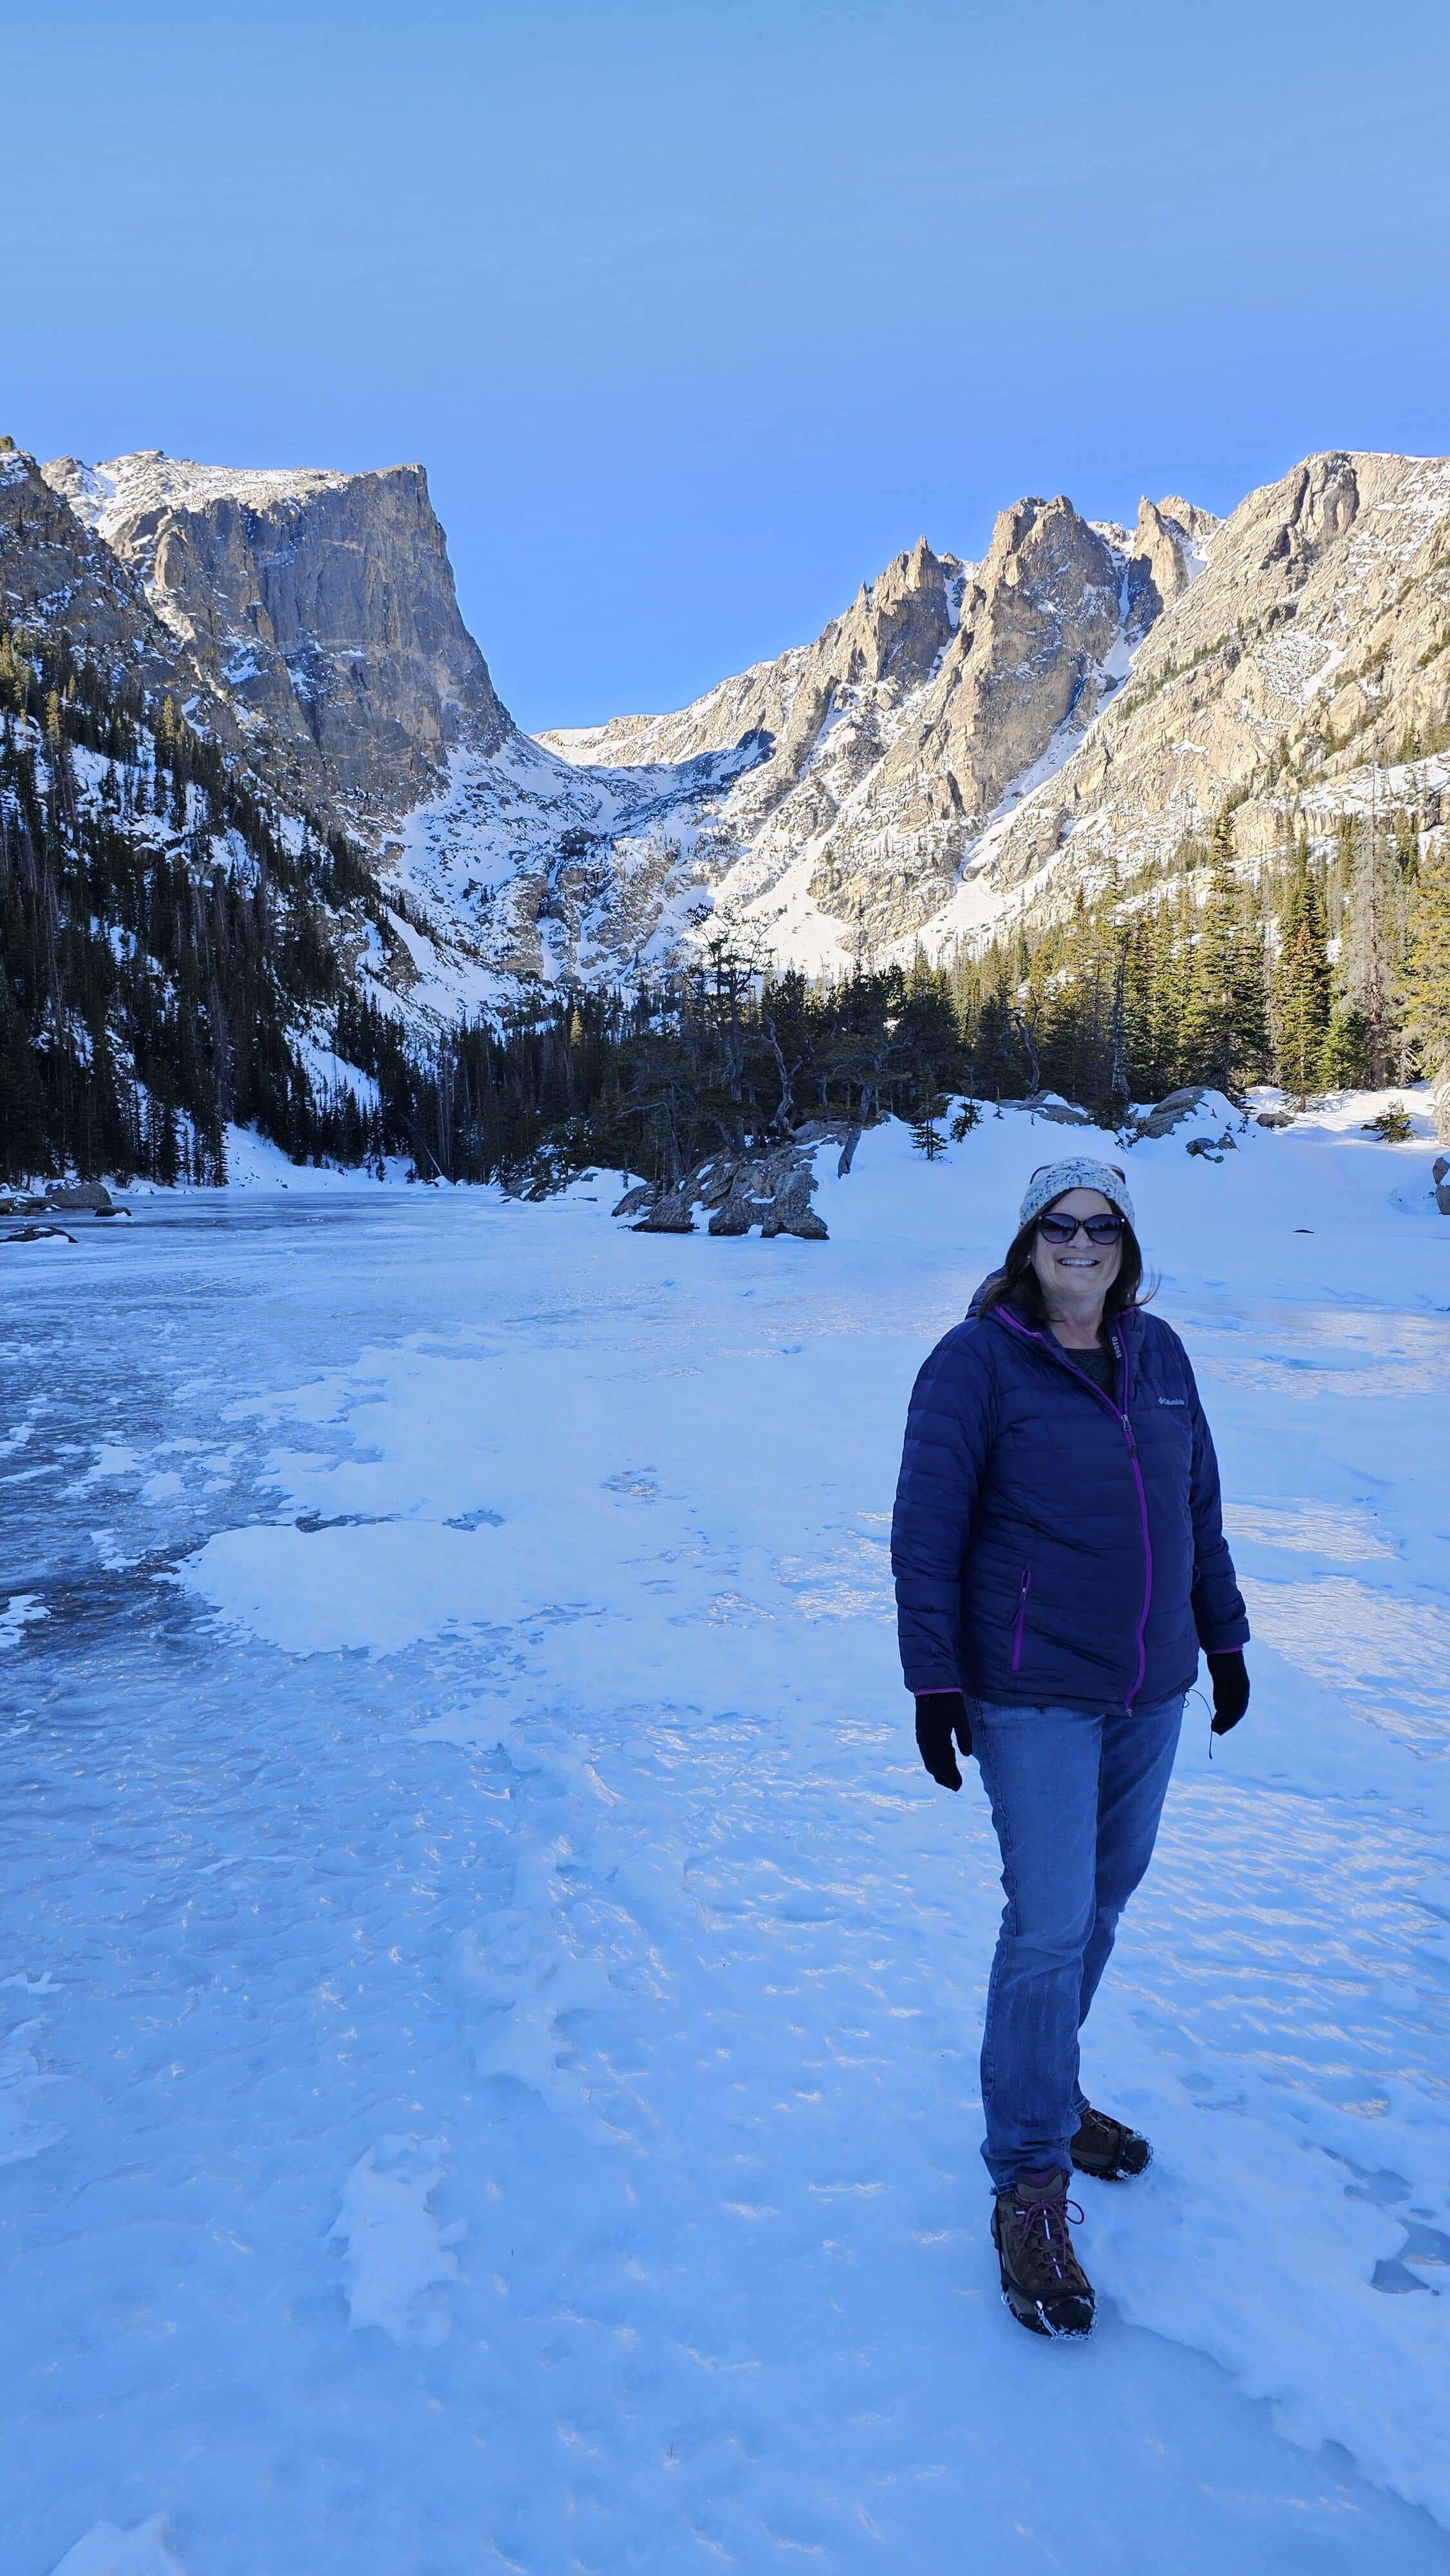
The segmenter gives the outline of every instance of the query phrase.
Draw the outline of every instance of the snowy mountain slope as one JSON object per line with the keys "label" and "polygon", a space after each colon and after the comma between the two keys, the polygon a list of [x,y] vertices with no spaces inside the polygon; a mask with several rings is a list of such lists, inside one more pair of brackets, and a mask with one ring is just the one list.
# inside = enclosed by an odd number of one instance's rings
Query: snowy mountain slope
{"label": "snowy mountain slope", "polygon": [[724,684],[689,710],[526,744],[497,700],[483,660],[458,615],[444,541],[416,466],[363,475],[221,469],[147,451],[90,468],[64,457],[43,469],[49,484],[143,583],[147,603],[231,713],[248,755],[292,802],[358,833],[423,916],[412,991],[420,1006],[442,1008],[566,973],[613,978],[664,960],[711,902],[749,922],[776,952],[820,963],[906,939],[947,899],[981,823],[1046,762],[1055,767],[1124,676],[1135,639],[1190,578],[1209,521],[1183,504],[1144,507],[1134,534],[1085,521],[1064,499],[1004,512],[982,566],[934,554],[924,541],[892,563],[817,640]]}
{"label": "snowy mountain slope", "polygon": [[580,759],[651,757],[659,748],[720,746],[743,717],[776,735],[775,753],[723,803],[718,820],[724,863],[714,891],[717,907],[762,929],[777,953],[814,967],[907,942],[944,902],[986,821],[1037,777],[1042,763],[1058,767],[1126,675],[1136,641],[1195,575],[1213,521],[1183,504],[1144,505],[1135,532],[1087,522],[1064,500],[1023,502],[1001,516],[981,566],[938,557],[920,540],[811,645],[742,675],[671,718],[628,718],[586,734],[543,735],[548,746]]}
{"label": "snowy mountain slope", "polygon": [[255,473],[179,462],[150,451],[94,468],[61,458],[44,472],[72,510],[96,588],[99,538],[145,593],[153,651],[177,657],[219,737],[243,750],[293,806],[359,834],[415,918],[404,976],[416,1009],[438,1012],[572,975],[613,981],[667,960],[712,907],[778,958],[817,968],[946,950],[1027,905],[1059,903],[1117,858],[1164,857],[1232,807],[1237,850],[1251,862],[1301,816],[1325,830],[1387,770],[1424,825],[1439,775],[1422,765],[1450,746],[1450,461],[1325,453],[1246,499],[1225,523],[1175,496],[1142,505],[1133,530],[1086,519],[1064,497],[1003,511],[980,565],[918,545],[895,559],[818,638],[725,681],[683,710],[525,740],[506,713],[458,613],[444,540],[416,466],[367,475]]}
{"label": "snowy mountain slope", "polygon": [[1331,453],[1309,458],[1279,482],[1252,493],[1212,536],[1201,576],[1165,609],[1134,655],[1133,678],[1058,771],[977,847],[958,892],[922,935],[938,951],[980,920],[1042,893],[1053,901],[1110,863],[1169,857],[1184,836],[1206,836],[1218,815],[1231,810],[1235,847],[1249,861],[1272,852],[1301,814],[1323,834],[1339,812],[1400,803],[1434,826],[1440,820],[1438,753],[1450,744],[1450,459]]}
{"label": "snowy mountain slope", "polygon": [[[1222,525],[1177,497],[1142,506],[1134,532],[1083,521],[1063,502],[1003,514],[987,560],[964,583],[960,614],[939,666],[883,712],[856,680],[831,674],[830,712],[766,811],[768,770],[722,806],[721,833],[740,848],[715,885],[716,903],[760,924],[779,953],[816,967],[852,958],[941,954],[1027,905],[1062,903],[1117,862],[1166,857],[1231,810],[1236,850],[1250,863],[1277,847],[1300,819],[1323,840],[1341,812],[1400,805],[1436,826],[1450,732],[1450,460],[1329,452],[1250,495]],[[572,756],[630,758],[633,743],[704,738],[743,701],[733,683],[673,719],[625,719],[584,737],[546,737]],[[797,680],[801,657],[785,656],[781,670]]]}
{"label": "snowy mountain slope", "polygon": [[749,735],[735,749],[628,768],[574,768],[519,734],[489,757],[455,752],[440,791],[407,814],[383,854],[387,882],[407,895],[411,915],[433,934],[414,950],[418,979],[412,998],[436,1010],[454,1002],[471,1008],[510,997],[523,979],[551,983],[566,975],[612,983],[670,963],[709,904],[711,861],[718,843],[717,811],[727,790],[762,757],[763,739]]}
{"label": "snowy mountain slope", "polygon": [[586,773],[521,735],[494,692],[485,662],[458,612],[445,540],[417,465],[358,474],[218,468],[148,450],[89,467],[67,456],[38,469],[71,525],[70,549],[94,566],[113,556],[127,597],[214,726],[290,807],[358,838],[417,919],[395,919],[401,947],[391,970],[414,1011],[437,1014],[489,1002],[565,971],[613,978],[667,955],[701,903],[702,810],[769,748],[764,740]]}
{"label": "snowy mountain slope", "polygon": [[1176,1136],[1132,1148],[1131,1178],[1166,1317],[1185,1334],[1219,1443],[1230,1523],[1255,1627],[1248,1720],[1209,1757],[1205,1711],[1192,1703],[1160,1843],[1088,2029],[1093,2093],[1151,2126],[1157,2156],[1140,2184],[1080,2187],[1101,2323],[1090,2347],[1044,2348],[1003,2313],[988,2243],[975,2053],[1001,1885],[980,1783],[945,1799],[920,1772],[896,1664],[885,1543],[902,1419],[915,1367],[1003,1246],[1025,1173],[1060,1133],[1005,1114],[928,1166],[899,1126],[871,1131],[845,1181],[822,1175],[828,1245],[649,1238],[615,1228],[598,1182],[529,1210],[489,1193],[406,1190],[142,1205],[135,1223],[34,1250],[0,1292],[4,1695],[0,1804],[7,1896],[0,1974],[0,2415],[7,2437],[6,2576],[173,2563],[193,2576],[461,2576],[490,2561],[530,2570],[992,2570],[992,2576],[1441,2576],[1450,2559],[1450,2455],[1441,2407],[1450,2222],[1450,1791],[1442,1511],[1448,1224],[1432,1209],[1429,1142],[1377,1143],[1363,1097],[1207,1164]]}

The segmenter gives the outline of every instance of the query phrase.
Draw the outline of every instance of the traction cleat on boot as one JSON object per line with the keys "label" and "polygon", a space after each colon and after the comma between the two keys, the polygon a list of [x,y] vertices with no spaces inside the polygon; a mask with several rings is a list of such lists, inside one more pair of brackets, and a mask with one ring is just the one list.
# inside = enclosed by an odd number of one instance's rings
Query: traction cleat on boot
{"label": "traction cleat on boot", "polygon": [[1087,2105],[1070,2149],[1074,2169],[1098,2179],[1116,2181],[1140,2175],[1151,2161],[1152,2150],[1148,2140],[1129,2126]]}
{"label": "traction cleat on boot", "polygon": [[1083,2212],[1066,2198],[1067,2174],[1052,2168],[1023,2175],[1013,2187],[996,2194],[991,2233],[999,2256],[1002,2296],[1014,2316],[1029,2330],[1045,2336],[1084,2336],[1093,2329],[1096,2296],[1080,2265],[1072,2242],[1069,2219],[1081,2222]]}

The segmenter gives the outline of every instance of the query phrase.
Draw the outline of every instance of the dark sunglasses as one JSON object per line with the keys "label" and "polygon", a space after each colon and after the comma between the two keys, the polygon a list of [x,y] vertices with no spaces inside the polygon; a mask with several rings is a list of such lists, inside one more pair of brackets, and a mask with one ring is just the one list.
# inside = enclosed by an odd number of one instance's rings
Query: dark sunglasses
{"label": "dark sunglasses", "polygon": [[1037,1219],[1038,1231],[1044,1240],[1054,1245],[1063,1246],[1073,1241],[1080,1228],[1092,1244],[1103,1246],[1116,1242],[1121,1237],[1125,1222],[1120,1213],[1104,1212],[1081,1219],[1066,1214],[1052,1213],[1042,1215]]}

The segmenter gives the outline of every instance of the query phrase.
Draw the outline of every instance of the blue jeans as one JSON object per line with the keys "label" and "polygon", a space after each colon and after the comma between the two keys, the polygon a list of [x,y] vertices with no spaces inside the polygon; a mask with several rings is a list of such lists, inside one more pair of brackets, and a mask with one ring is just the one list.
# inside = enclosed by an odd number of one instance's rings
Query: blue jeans
{"label": "blue jeans", "polygon": [[968,1702],[973,1742],[1000,1846],[1005,1906],[988,1992],[980,2071],[987,2136],[982,2152],[996,2188],[1008,2188],[1024,2171],[1069,2167],[1069,2144],[1086,2101],[1079,2080],[1079,2034],[1113,1946],[1119,1917],[1151,1858],[1179,1735],[1184,1699],[1180,1696],[1151,1709],[1092,1711]]}

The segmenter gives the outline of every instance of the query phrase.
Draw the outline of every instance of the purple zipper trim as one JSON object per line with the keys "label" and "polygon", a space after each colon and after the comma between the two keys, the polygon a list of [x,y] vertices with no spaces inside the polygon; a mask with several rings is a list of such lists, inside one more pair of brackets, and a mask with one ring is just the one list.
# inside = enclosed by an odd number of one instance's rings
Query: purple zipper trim
{"label": "purple zipper trim", "polygon": [[1153,1562],[1146,1492],[1136,1444],[1129,1418],[1131,1391],[1130,1362],[1126,1337],[1121,1337],[1118,1344],[1122,1354],[1124,1377],[1124,1407],[1122,1419],[1138,1501],[1145,1562],[1145,1581],[1143,1602],[1137,1629],[1138,1662],[1134,1685],[1125,1705],[1129,1714],[1146,1674],[1146,1628],[1152,1597]]}
{"label": "purple zipper trim", "polygon": [[[1115,1346],[1122,1357],[1124,1402],[1121,1411],[1110,1396],[1067,1359],[1045,1336],[1022,1324],[999,1305],[990,1310],[991,1319],[1023,1338],[1037,1344],[1052,1361],[1062,1365],[1096,1398],[1104,1403],[1120,1422],[1138,1502],[1145,1563],[1144,1595],[1136,1633],[1137,1665],[1133,1686],[1125,1701],[1125,1712],[1130,1714],[1146,1673],[1146,1629],[1152,1598],[1153,1563],[1146,1492],[1129,1415],[1131,1396],[1131,1370],[1126,1336],[1114,1336]],[[1031,1575],[1024,1575],[1017,1625],[1012,1670],[1017,1671],[1020,1658],[1020,1642]]]}
{"label": "purple zipper trim", "polygon": [[1011,1669],[1015,1674],[1020,1668],[1023,1649],[1025,1620],[1032,1577],[1030,1569],[1024,1569],[1021,1578],[1019,1592],[1019,1606],[1014,1628]]}

